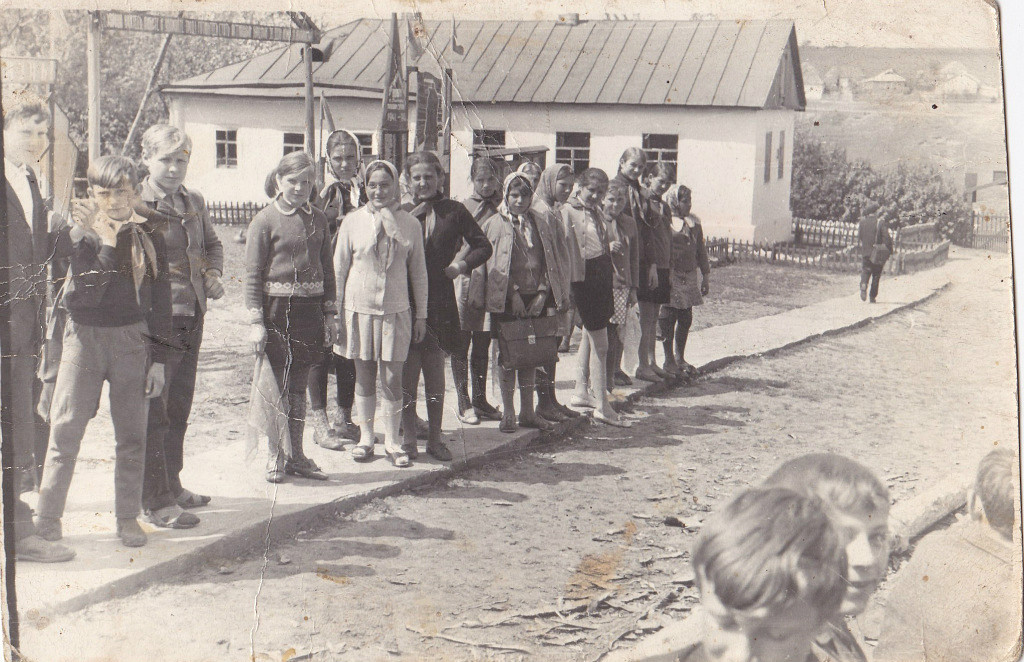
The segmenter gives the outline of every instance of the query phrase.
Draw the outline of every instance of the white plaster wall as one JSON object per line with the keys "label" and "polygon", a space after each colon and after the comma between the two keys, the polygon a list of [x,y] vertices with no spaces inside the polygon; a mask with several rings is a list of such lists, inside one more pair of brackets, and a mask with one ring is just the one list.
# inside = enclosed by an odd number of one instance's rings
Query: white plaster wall
{"label": "white plaster wall", "polygon": [[[767,110],[757,113],[754,143],[757,149],[756,164],[753,180],[753,217],[755,229],[753,240],[771,242],[786,241],[792,238],[792,214],[790,206],[795,113],[787,110]],[[765,145],[765,134],[772,131],[771,177],[768,183],[764,183]],[[780,134],[785,132],[783,177],[778,178],[778,149]]]}

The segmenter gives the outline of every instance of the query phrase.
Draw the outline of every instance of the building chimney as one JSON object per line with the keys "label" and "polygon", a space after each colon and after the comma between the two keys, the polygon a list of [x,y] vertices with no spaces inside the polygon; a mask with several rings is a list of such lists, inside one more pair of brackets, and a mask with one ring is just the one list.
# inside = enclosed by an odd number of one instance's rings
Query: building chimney
{"label": "building chimney", "polygon": [[574,13],[567,13],[559,15],[558,20],[562,23],[569,26],[577,26],[580,22],[579,13],[572,12]]}

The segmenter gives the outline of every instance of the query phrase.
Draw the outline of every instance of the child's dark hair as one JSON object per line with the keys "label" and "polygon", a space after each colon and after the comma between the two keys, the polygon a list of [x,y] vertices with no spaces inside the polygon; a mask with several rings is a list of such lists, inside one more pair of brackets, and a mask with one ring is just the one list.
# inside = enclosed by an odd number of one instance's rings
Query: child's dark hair
{"label": "child's dark hair", "polygon": [[641,163],[646,165],[647,161],[647,155],[643,150],[637,147],[629,147],[624,151],[620,157],[619,162],[620,168],[622,164],[631,159],[639,159]]}
{"label": "child's dark hair", "polygon": [[36,123],[48,123],[50,120],[50,113],[46,106],[41,102],[36,100],[28,100],[11,104],[8,108],[5,103],[5,109],[3,115],[3,128],[8,129],[13,123],[23,121],[30,120]]}
{"label": "child's dark hair", "polygon": [[265,183],[265,191],[268,197],[274,198],[278,195],[277,178],[298,173],[307,169],[313,169],[315,173],[314,163],[311,157],[304,151],[294,151],[285,155],[278,164],[267,176]]}
{"label": "child's dark hair", "polygon": [[427,151],[417,151],[408,156],[404,165],[404,173],[409,176],[412,166],[426,164],[434,167],[439,177],[444,177],[444,169],[438,157],[433,152]]}
{"label": "child's dark hair", "polygon": [[336,130],[329,135],[325,147],[325,151],[328,155],[336,148],[347,143],[352,144],[355,148],[358,157],[360,150],[360,145],[357,139],[353,135],[346,131],[342,130]]}
{"label": "child's dark hair", "polygon": [[816,497],[824,502],[828,508],[843,514],[860,514],[869,516],[885,512],[889,506],[889,490],[869,468],[851,459],[834,453],[810,453],[784,462],[763,482],[764,486],[787,488],[810,497]]}
{"label": "child's dark hair", "polygon": [[785,488],[754,488],[741,493],[706,522],[692,553],[692,563],[703,595],[711,592],[721,605],[732,612],[749,612],[766,608],[768,614],[777,614],[797,603],[805,603],[813,607],[823,621],[837,614],[845,593],[847,566],[845,550],[820,500],[808,498]]}
{"label": "child's dark hair", "polygon": [[587,168],[578,174],[576,178],[576,182],[581,188],[593,183],[600,185],[607,185],[609,181],[608,175],[602,169],[596,168]]}
{"label": "child's dark hair", "polygon": [[647,163],[644,169],[643,178],[649,180],[656,178],[662,178],[674,183],[676,177],[676,172],[675,168],[672,164],[665,162],[658,161]]}
{"label": "child's dark hair", "polygon": [[532,196],[534,191],[532,186],[525,174],[519,173],[515,173],[515,176],[507,184],[506,196],[515,189],[519,188],[524,189]]}
{"label": "child's dark hair", "polygon": [[130,158],[118,155],[109,155],[100,157],[89,164],[87,171],[87,178],[89,186],[96,186],[109,189],[118,188],[127,183],[134,189],[139,183],[138,167]]}
{"label": "child's dark hair", "polygon": [[618,179],[610,179],[608,186],[608,192],[616,192],[622,195],[626,195],[628,190],[626,185],[622,181]]}
{"label": "child's dark hair", "polygon": [[1007,539],[1012,539],[1012,531],[1014,523],[1014,493],[1017,482],[1013,474],[1016,457],[1011,449],[1001,448],[988,453],[979,464],[973,488],[973,494],[980,501],[989,525]]}
{"label": "child's dark hair", "polygon": [[491,157],[481,156],[477,156],[472,161],[470,173],[470,178],[475,179],[478,173],[485,169],[492,173],[497,179],[501,180],[507,167],[507,163],[503,160]]}

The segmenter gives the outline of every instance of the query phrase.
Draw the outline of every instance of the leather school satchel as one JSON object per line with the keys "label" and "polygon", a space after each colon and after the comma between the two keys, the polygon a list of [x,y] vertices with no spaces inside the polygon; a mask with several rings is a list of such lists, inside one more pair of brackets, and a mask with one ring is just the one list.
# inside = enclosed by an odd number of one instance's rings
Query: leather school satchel
{"label": "leather school satchel", "polygon": [[549,364],[557,360],[559,321],[558,315],[534,318],[525,318],[501,323],[499,331],[499,345],[502,367],[509,370],[527,369]]}

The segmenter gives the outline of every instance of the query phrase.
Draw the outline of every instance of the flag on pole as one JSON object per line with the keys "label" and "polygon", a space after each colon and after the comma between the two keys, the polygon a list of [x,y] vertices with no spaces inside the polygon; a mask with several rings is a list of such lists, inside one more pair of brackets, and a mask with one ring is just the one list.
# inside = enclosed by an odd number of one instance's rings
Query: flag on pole
{"label": "flag on pole", "polygon": [[451,39],[451,49],[454,53],[459,55],[463,55],[465,51],[463,47],[457,43],[456,23],[454,16],[452,16]]}
{"label": "flag on pole", "polygon": [[419,20],[415,20],[415,26],[413,19],[406,17],[407,39],[407,56],[413,60],[417,60],[422,56],[424,49],[417,36],[416,29],[418,28],[422,29],[422,24]]}
{"label": "flag on pole", "polygon": [[393,13],[391,19],[391,43],[387,77],[383,88],[380,152],[381,158],[390,162],[401,170],[407,148],[408,132],[408,93],[406,72],[402,59],[397,14]]}

